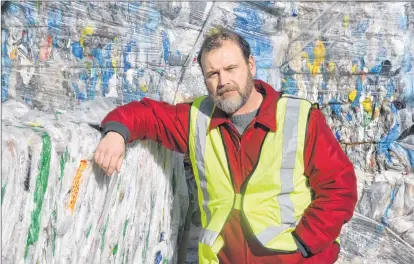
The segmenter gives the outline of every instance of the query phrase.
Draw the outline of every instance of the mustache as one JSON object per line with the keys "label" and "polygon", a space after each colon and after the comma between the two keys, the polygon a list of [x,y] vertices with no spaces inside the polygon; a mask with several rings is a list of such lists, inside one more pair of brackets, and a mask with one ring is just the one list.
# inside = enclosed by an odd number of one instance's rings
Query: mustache
{"label": "mustache", "polygon": [[232,91],[236,91],[237,89],[237,87],[226,86],[217,90],[218,95],[221,95],[228,92]]}

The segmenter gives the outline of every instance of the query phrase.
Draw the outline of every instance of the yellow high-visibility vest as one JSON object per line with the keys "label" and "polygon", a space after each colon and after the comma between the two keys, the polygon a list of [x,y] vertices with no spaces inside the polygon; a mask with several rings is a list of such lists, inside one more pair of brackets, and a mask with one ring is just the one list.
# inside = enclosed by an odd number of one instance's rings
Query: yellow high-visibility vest
{"label": "yellow high-visibility vest", "polygon": [[270,250],[285,253],[296,252],[298,248],[291,234],[306,209],[311,202],[311,191],[307,183],[307,179],[304,175],[304,147],[309,113],[312,105],[308,100],[286,96],[280,98],[275,109],[277,126],[276,132],[269,131],[266,136],[262,145],[257,164],[240,194],[235,193],[232,182],[225,150],[219,128],[209,129],[211,119],[215,106],[213,102],[209,97],[204,96],[196,99],[192,105],[190,115],[189,153],[198,190],[198,198],[201,214],[202,229],[199,240],[198,254],[200,263],[218,263],[217,255],[224,243],[220,233],[229,215],[233,209],[240,210],[256,239],[262,246]]}

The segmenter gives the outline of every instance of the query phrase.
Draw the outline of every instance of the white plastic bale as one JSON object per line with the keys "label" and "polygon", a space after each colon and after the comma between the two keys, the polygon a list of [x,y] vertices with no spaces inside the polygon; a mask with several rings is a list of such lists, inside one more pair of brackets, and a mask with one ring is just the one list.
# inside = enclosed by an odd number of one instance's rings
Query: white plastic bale
{"label": "white plastic bale", "polygon": [[[103,175],[102,171],[92,161],[94,151],[100,138],[100,133],[85,123],[74,123],[72,119],[75,111],[57,116],[50,114],[31,111],[19,118],[11,118],[15,125],[3,125],[2,149],[4,149],[2,189],[2,214],[11,216],[3,219],[3,231],[2,242],[5,246],[2,255],[2,263],[50,262],[55,263],[154,263],[175,261],[178,243],[178,235],[183,225],[188,199],[183,168],[183,156],[166,150],[152,142],[139,142],[128,145],[126,158],[112,193],[107,193],[111,178]],[[50,136],[50,152],[49,171],[45,188],[40,206],[38,237],[26,248],[29,230],[32,225],[33,212],[40,204],[33,201],[40,173],[46,162],[41,159],[46,146],[42,142],[46,134]],[[84,112],[93,111],[103,105],[101,101],[96,101],[96,107],[85,108]],[[39,126],[34,128],[27,126],[28,122],[22,120],[31,117],[37,121],[30,124]],[[102,213],[106,201],[108,210]],[[100,215],[104,221],[99,222]],[[9,112],[13,109],[2,109]]]}

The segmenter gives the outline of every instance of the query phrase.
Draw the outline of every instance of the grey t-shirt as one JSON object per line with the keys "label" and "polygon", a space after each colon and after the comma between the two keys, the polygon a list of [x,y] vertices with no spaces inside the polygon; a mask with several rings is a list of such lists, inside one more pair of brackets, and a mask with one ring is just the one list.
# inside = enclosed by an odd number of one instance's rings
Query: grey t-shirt
{"label": "grey t-shirt", "polygon": [[235,126],[240,135],[242,135],[244,131],[256,115],[258,111],[259,110],[255,110],[255,111],[245,114],[239,115],[235,115],[231,117],[231,120],[232,122]]}

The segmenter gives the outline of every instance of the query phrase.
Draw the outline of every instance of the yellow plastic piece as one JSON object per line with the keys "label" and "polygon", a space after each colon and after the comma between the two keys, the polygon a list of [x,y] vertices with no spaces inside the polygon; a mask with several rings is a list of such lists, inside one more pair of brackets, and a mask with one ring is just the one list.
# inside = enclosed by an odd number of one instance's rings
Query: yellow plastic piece
{"label": "yellow plastic piece", "polygon": [[344,28],[347,29],[348,29],[349,23],[349,17],[350,16],[346,15],[344,17]]}
{"label": "yellow plastic piece", "polygon": [[362,103],[364,111],[368,112],[369,113],[373,112],[372,111],[372,103],[370,98],[368,97],[364,99]]}
{"label": "yellow plastic piece", "polygon": [[85,36],[92,35],[93,35],[94,31],[94,28],[92,26],[88,26],[84,28],[81,33],[80,41],[79,41],[82,47],[84,47],[84,42]]}
{"label": "yellow plastic piece", "polygon": [[354,89],[348,96],[349,100],[352,102],[355,100],[357,93],[356,89],[355,91]]}
{"label": "yellow plastic piece", "polygon": [[322,41],[318,40],[315,46],[314,51],[314,59],[313,66],[311,71],[313,75],[313,76],[318,73],[320,72],[321,65],[324,63],[325,59],[325,47]]}
{"label": "yellow plastic piece", "polygon": [[146,84],[141,84],[140,87],[141,91],[146,92],[148,91],[148,88]]}
{"label": "yellow plastic piece", "polygon": [[352,73],[355,73],[357,69],[357,65],[355,63],[352,67]]}
{"label": "yellow plastic piece", "polygon": [[336,63],[334,62],[329,62],[328,65],[328,70],[329,72],[333,72],[336,68]]}
{"label": "yellow plastic piece", "polygon": [[76,203],[79,193],[81,180],[83,171],[87,168],[88,163],[87,160],[81,160],[80,165],[72,182],[72,185],[68,207],[72,212],[73,214],[75,207]]}

